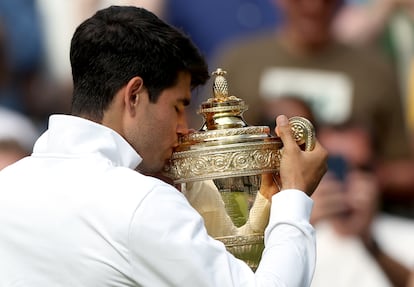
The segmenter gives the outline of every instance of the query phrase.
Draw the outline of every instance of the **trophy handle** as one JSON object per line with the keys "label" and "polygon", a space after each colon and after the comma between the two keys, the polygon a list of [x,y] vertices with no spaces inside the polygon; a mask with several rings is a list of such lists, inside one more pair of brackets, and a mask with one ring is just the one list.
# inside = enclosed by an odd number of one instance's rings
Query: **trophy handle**
{"label": "trophy handle", "polygon": [[315,130],[313,124],[307,119],[303,117],[296,116],[294,117],[289,118],[289,121],[294,138],[298,145],[300,146],[304,145],[304,150],[307,151],[312,151],[315,145]]}

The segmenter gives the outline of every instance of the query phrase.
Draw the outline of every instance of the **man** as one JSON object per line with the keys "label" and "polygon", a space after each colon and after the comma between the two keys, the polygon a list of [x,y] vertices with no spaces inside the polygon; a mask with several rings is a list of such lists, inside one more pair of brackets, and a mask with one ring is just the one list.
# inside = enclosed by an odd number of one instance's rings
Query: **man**
{"label": "man", "polygon": [[[312,197],[315,203],[311,217],[311,222],[315,227],[318,240],[318,260],[312,285],[317,287],[330,286],[397,286],[406,287],[408,282],[410,262],[413,258],[414,252],[411,248],[411,243],[414,237],[414,221],[392,216],[379,210],[380,191],[378,187],[378,180],[372,170],[374,157],[372,137],[368,129],[354,123],[348,123],[341,126],[321,126],[318,133],[320,141],[329,152],[328,170]],[[337,277],[343,278],[339,283]],[[341,257],[341,261],[336,260]]]}
{"label": "man", "polygon": [[[280,169],[281,191],[273,196],[271,214],[266,233],[266,246],[261,264],[255,274],[243,263],[225,250],[224,245],[208,236],[201,217],[190,205],[183,194],[167,183],[144,174],[153,174],[162,170],[178,143],[178,136],[188,133],[184,108],[190,101],[191,89],[205,82],[208,76],[206,63],[190,40],[146,10],[132,7],[111,7],[97,12],[78,27],[73,37],[71,47],[71,61],[74,86],[72,116],[60,115],[51,116],[48,129],[37,141],[32,155],[3,170],[0,174],[0,255],[0,286],[266,286],[309,286],[314,268],[315,254],[313,229],[308,221],[312,203],[309,198],[325,171],[326,150],[317,143],[313,152],[302,152],[293,140],[286,116],[277,118],[278,131],[284,143],[283,158]],[[274,184],[266,181],[263,187],[276,192]]]}

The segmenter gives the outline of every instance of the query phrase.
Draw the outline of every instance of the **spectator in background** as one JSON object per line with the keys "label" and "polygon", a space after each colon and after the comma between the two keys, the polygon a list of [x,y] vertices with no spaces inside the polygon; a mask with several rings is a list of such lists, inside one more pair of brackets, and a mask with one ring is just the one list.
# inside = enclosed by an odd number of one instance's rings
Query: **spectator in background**
{"label": "spectator in background", "polygon": [[413,81],[411,74],[414,72],[414,1],[410,0],[362,0],[358,1],[348,1],[340,10],[334,22],[333,28],[333,32],[336,38],[340,41],[354,46],[371,45],[377,45],[390,55],[395,64],[398,73],[400,85],[402,93],[402,102],[406,116],[410,131],[414,131],[414,103],[410,96],[409,87]]}
{"label": "spectator in background", "polygon": [[3,47],[6,61],[8,76],[7,81],[4,82],[0,90],[0,105],[2,105],[26,114],[30,114],[34,113],[31,103],[37,101],[37,95],[36,91],[33,87],[39,84],[44,57],[43,35],[41,28],[39,15],[37,12],[35,1],[19,0],[2,0],[0,3],[0,25],[3,30]]}
{"label": "spectator in background", "polygon": [[[0,24],[4,30],[3,44],[4,46],[5,64],[7,68],[7,76],[0,89],[0,105],[20,113],[27,117],[42,131],[49,115],[52,111],[59,112],[68,112],[68,101],[61,95],[68,94],[45,72],[46,66],[47,51],[45,48],[45,42],[46,36],[44,32],[43,19],[38,9],[38,1],[16,0],[5,0],[0,2]],[[62,59],[57,61],[61,65]]]}
{"label": "spectator in background", "polygon": [[317,231],[319,253],[313,286],[358,286],[365,287],[396,286],[405,287],[408,281],[409,271],[414,263],[414,252],[410,244],[414,239],[414,222],[384,214],[379,212],[380,194],[377,177],[373,171],[374,156],[372,139],[368,130],[361,125],[349,123],[344,125],[330,127],[326,126],[320,127],[318,136],[330,154],[328,162],[328,171],[314,195],[315,205],[311,219]]}
{"label": "spectator in background", "polygon": [[[397,72],[401,91],[401,101],[403,108],[402,112],[405,119],[411,151],[414,151],[414,1],[410,0],[362,0],[360,1],[350,1],[340,9],[339,13],[334,22],[333,33],[340,41],[355,46],[374,45],[382,49],[391,56]],[[412,174],[412,162],[405,162],[399,162],[380,170],[380,177],[387,201],[386,209],[399,210],[414,218],[414,205],[413,194],[414,186]]]}
{"label": "spectator in background", "polygon": [[[31,153],[34,142],[39,135],[39,133],[33,122],[29,118],[18,112],[0,105],[0,170],[5,167]],[[4,34],[3,26],[0,25],[0,90],[7,90],[11,76],[7,48],[6,38]]]}
{"label": "spectator in background", "polygon": [[[267,32],[230,42],[223,46],[216,56],[214,63],[228,72],[227,77],[232,92],[251,105],[245,115],[247,122],[253,125],[263,121],[264,108],[269,100],[287,95],[295,95],[305,100],[311,107],[317,121],[321,124],[337,125],[351,120],[369,127],[375,137],[376,148],[375,154],[381,176],[381,189],[386,190],[391,197],[396,195],[395,190],[400,184],[404,185],[405,202],[414,202],[414,195],[411,191],[414,184],[412,176],[404,178],[402,183],[392,179],[403,172],[414,174],[414,167],[411,160],[406,160],[411,156],[408,144],[405,123],[403,117],[400,92],[396,74],[391,62],[378,48],[372,47],[355,48],[340,43],[334,39],[332,32],[333,21],[342,4],[339,0],[317,1],[293,0],[275,0],[278,8],[283,14],[284,20],[275,31]],[[404,207],[404,215],[409,215],[412,206]]]}
{"label": "spectator in background", "polygon": [[333,24],[333,33],[340,41],[348,43],[352,45],[369,45],[378,41],[384,34],[395,19],[403,16],[404,17],[414,18],[414,2],[411,0],[363,0],[355,1],[347,0],[341,8]]}
{"label": "spectator in background", "polygon": [[317,260],[314,280],[311,286],[320,287],[342,286],[367,287],[382,287],[398,286],[405,287],[408,280],[409,268],[414,267],[414,252],[411,247],[414,237],[414,221],[392,216],[379,211],[380,193],[376,177],[372,169],[374,158],[373,142],[369,130],[358,124],[348,123],[337,126],[316,125],[311,109],[306,102],[292,95],[278,98],[267,101],[265,111],[270,115],[276,116],[280,114],[285,114],[289,117],[302,116],[309,119],[314,123],[318,137],[329,153],[328,170],[312,197],[315,202],[311,217],[311,222],[315,227],[317,235]]}
{"label": "spectator in background", "polygon": [[277,115],[284,114],[289,117],[298,116],[304,117],[311,121],[316,131],[318,128],[318,124],[313,114],[313,112],[309,104],[304,100],[300,97],[293,94],[291,95],[286,95],[282,97],[275,99],[265,101],[263,110],[263,114],[261,124],[264,124],[270,127],[272,133],[275,126],[271,119]]}

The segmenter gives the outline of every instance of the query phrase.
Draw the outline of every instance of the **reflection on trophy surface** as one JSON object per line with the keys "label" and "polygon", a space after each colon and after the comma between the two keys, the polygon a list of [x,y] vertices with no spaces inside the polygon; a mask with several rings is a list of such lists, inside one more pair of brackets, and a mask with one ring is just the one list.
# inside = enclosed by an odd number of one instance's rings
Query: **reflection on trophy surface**
{"label": "reflection on trophy surface", "polygon": [[209,235],[225,243],[226,247],[237,257],[247,262],[251,267],[255,267],[259,261],[264,247],[263,242],[263,233],[269,219],[270,207],[270,202],[258,192],[260,181],[260,176],[242,176],[240,177],[200,181],[187,183],[184,192],[190,203],[203,217]]}
{"label": "reflection on trophy surface", "polygon": [[[260,191],[261,181],[261,175],[267,173],[278,173],[279,165],[283,145],[279,137],[271,136],[269,126],[248,126],[241,115],[248,109],[243,100],[229,94],[225,71],[218,69],[213,74],[215,78],[213,86],[213,97],[201,104],[199,111],[204,117],[205,123],[199,131],[181,137],[179,146],[174,152],[166,172],[173,179],[176,184],[181,184],[181,189],[191,204],[203,217],[208,234],[224,243],[227,249],[235,256],[243,260],[254,270],[258,267],[264,246],[264,231],[268,223],[271,203]],[[314,130],[312,124],[306,119],[299,117],[289,119],[293,134],[298,144],[309,150],[313,148],[314,140]]]}

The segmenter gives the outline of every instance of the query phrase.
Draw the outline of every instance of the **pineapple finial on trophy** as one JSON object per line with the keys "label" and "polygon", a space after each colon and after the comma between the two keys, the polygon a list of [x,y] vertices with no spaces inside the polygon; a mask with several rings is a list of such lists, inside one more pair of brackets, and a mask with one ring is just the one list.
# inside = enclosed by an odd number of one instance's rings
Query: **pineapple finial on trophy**
{"label": "pineapple finial on trophy", "polygon": [[213,86],[213,90],[214,98],[218,100],[223,101],[227,99],[229,95],[228,92],[228,84],[226,79],[224,76],[228,73],[220,68],[219,68],[211,74],[214,76],[216,76],[214,82]]}

